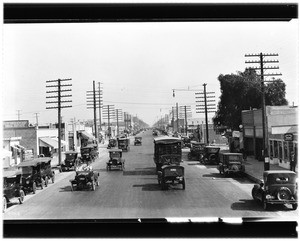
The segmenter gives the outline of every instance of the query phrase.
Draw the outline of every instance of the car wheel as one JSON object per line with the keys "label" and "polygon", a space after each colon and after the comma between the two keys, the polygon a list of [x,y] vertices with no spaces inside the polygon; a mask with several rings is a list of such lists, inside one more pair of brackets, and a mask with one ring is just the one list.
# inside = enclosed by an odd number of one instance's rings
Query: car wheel
{"label": "car wheel", "polygon": [[99,180],[97,180],[96,183],[97,186],[101,185],[100,184]]}
{"label": "car wheel", "polygon": [[96,189],[96,185],[95,181],[92,181],[92,191],[95,191]]}
{"label": "car wheel", "polygon": [[185,190],[185,179],[183,179],[182,184],[182,189]]}
{"label": "car wheel", "polygon": [[53,184],[55,181],[55,174],[53,172],[53,174],[51,178]]}
{"label": "car wheel", "polygon": [[43,189],[45,184],[45,182],[43,178],[41,178],[41,184],[40,182],[41,189]]}
{"label": "car wheel", "polygon": [[23,190],[20,190],[19,197],[20,195],[19,199],[19,203],[22,204],[24,201],[25,194]]}
{"label": "car wheel", "polygon": [[292,209],[295,210],[297,209],[298,205],[297,203],[293,204],[292,205]]}
{"label": "car wheel", "polygon": [[49,182],[48,176],[46,176],[45,179],[45,187],[49,186],[48,185],[48,181]]}
{"label": "car wheel", "polygon": [[5,197],[3,197],[3,213],[6,211],[7,207],[7,201]]}
{"label": "car wheel", "polygon": [[256,202],[257,200],[255,194],[255,189],[253,188],[251,192],[252,197]]}
{"label": "car wheel", "polygon": [[265,198],[264,197],[262,201],[263,205],[263,209],[266,211],[268,211],[270,206],[270,204],[266,202]]}
{"label": "car wheel", "polygon": [[34,195],[36,192],[36,183],[34,181],[32,185],[32,191]]}

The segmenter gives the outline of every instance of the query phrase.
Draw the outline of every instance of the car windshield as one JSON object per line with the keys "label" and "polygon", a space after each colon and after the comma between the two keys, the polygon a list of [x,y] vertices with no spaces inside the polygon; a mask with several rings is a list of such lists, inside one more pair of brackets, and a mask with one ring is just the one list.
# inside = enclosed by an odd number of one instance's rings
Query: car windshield
{"label": "car windshield", "polygon": [[73,160],[75,156],[75,154],[73,154],[69,153],[71,154],[66,154],[66,160]]}
{"label": "car windshield", "polygon": [[282,173],[277,173],[275,174],[269,174],[267,177],[267,183],[270,184],[284,184],[291,183],[289,184],[296,183],[296,175],[292,174]]}
{"label": "car windshield", "polygon": [[241,156],[233,155],[229,155],[228,157],[228,161],[231,162],[241,161],[242,157]]}
{"label": "car windshield", "polygon": [[16,182],[16,178],[14,177],[8,177],[10,178],[6,178],[5,184],[8,186],[12,185]]}
{"label": "car windshield", "polygon": [[165,154],[180,154],[181,152],[181,145],[161,145],[160,147],[159,145],[158,152],[160,155]]}
{"label": "car windshield", "polygon": [[25,167],[21,167],[21,173],[24,174],[32,174],[32,172],[33,168],[30,166],[23,166]]}

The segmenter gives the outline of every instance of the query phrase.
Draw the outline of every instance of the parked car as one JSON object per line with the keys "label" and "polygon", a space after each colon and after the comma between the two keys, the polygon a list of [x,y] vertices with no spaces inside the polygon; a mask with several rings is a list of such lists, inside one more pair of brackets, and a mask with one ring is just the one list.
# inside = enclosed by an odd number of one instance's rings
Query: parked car
{"label": "parked car", "polygon": [[96,186],[99,186],[99,172],[93,171],[91,166],[85,163],[84,162],[81,166],[77,166],[76,169],[76,174],[74,179],[70,180],[71,186],[71,191],[78,190],[89,189],[93,191],[97,190],[96,189]]}
{"label": "parked car", "polygon": [[65,158],[64,163],[61,164],[61,166],[60,170],[62,171],[66,171],[75,170],[76,163],[78,159],[78,152],[74,151],[66,151],[65,154]]}
{"label": "parked car", "polygon": [[270,170],[268,171],[264,171],[263,176],[263,181],[259,184],[255,184],[252,190],[252,195],[253,199],[262,202],[264,210],[268,210],[271,204],[291,204],[293,210],[296,210],[298,206],[297,193],[297,175],[295,172],[286,170]]}
{"label": "parked car", "polygon": [[191,139],[187,136],[181,136],[181,138],[183,143],[183,147],[186,147],[191,148]]}
{"label": "parked car", "polygon": [[204,150],[204,154],[202,159],[201,162],[206,165],[209,164],[218,164],[218,157],[220,149],[220,147],[212,146],[205,146]]}
{"label": "parked car", "polygon": [[118,149],[114,148],[114,149],[109,150],[109,161],[105,164],[107,164],[107,171],[111,170],[112,166],[114,168],[118,168],[122,170],[124,170],[125,166],[125,159],[122,158],[122,149]]}
{"label": "parked car", "polygon": [[119,138],[117,139],[118,143],[118,148],[123,150],[124,151],[129,151],[130,149],[130,145],[129,147],[130,141],[130,139],[128,138]]}
{"label": "parked car", "polygon": [[195,142],[197,141],[191,141],[190,143],[191,147],[190,148],[190,152],[188,154],[188,159],[191,160],[191,159],[196,158],[196,160],[202,161],[201,160],[203,157],[205,147],[205,143]]}
{"label": "parked car", "polygon": [[5,212],[7,208],[7,204],[11,202],[12,202],[12,200],[18,199],[19,203],[22,204],[24,200],[25,194],[25,192],[21,184],[21,173],[16,170],[4,170],[3,173],[3,212]]}
{"label": "parked car", "polygon": [[245,172],[245,166],[243,163],[243,154],[239,153],[224,153],[220,152],[219,155],[219,162],[218,169],[220,173],[226,176],[230,174],[236,174],[243,175]]}
{"label": "parked car", "polygon": [[134,145],[142,145],[142,137],[135,137]]}
{"label": "parked car", "polygon": [[161,189],[163,190],[167,189],[167,185],[170,183],[175,184],[182,184],[182,188],[184,191],[185,187],[184,168],[184,167],[179,165],[173,164],[169,165],[163,165],[159,171],[158,172],[158,184],[161,185]]}
{"label": "parked car", "polygon": [[98,145],[96,144],[89,144],[87,145],[83,147],[82,146],[80,150],[81,154],[81,159],[85,162],[90,162],[88,161],[94,162],[96,158],[97,158],[99,153],[98,152]]}
{"label": "parked car", "polygon": [[48,157],[43,157],[41,158],[35,158],[32,160],[22,162],[18,165],[17,166],[20,171],[22,175],[21,182],[24,190],[26,194],[30,192],[35,193],[36,191],[37,186],[39,186],[42,190],[46,185],[47,187],[49,179],[51,179],[53,184],[55,180],[55,174],[51,167],[51,162],[52,158]]}
{"label": "parked car", "polygon": [[175,159],[180,162],[181,162],[182,158],[182,148],[181,150],[182,140],[179,138],[172,137],[166,136],[162,136],[154,138],[154,161],[156,165],[156,170],[159,171],[163,165],[163,162],[165,158],[162,156],[167,155],[172,155],[169,157],[175,160]]}
{"label": "parked car", "polygon": [[117,139],[113,138],[111,139],[109,139],[109,143],[108,144],[107,149],[113,148],[117,146]]}

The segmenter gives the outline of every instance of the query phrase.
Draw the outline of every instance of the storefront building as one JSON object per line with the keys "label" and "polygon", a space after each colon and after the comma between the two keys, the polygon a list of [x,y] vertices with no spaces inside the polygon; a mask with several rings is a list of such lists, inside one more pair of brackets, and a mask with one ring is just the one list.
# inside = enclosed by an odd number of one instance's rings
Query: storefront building
{"label": "storefront building", "polygon": [[[266,106],[266,120],[268,144],[268,154],[270,158],[270,164],[278,164],[278,165],[289,169],[290,165],[291,152],[294,151],[296,159],[297,158],[298,126],[298,107],[280,106]],[[262,120],[262,114],[261,110],[254,109],[252,110],[248,110],[242,111],[242,120],[243,132],[244,148],[247,154],[255,156],[255,158],[259,160],[262,155],[263,143]]]}

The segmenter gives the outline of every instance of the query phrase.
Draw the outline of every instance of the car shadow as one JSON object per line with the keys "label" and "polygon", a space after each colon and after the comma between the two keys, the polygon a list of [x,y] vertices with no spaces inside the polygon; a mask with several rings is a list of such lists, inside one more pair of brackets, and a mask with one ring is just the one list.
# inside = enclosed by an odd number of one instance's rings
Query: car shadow
{"label": "car shadow", "polygon": [[234,210],[254,211],[258,211],[273,212],[289,210],[292,210],[290,209],[284,205],[280,204],[276,204],[270,205],[270,207],[268,211],[266,211],[264,210],[261,202],[253,199],[240,199],[239,202],[236,202],[231,205],[231,209]]}
{"label": "car shadow", "polygon": [[203,174],[202,177],[218,178],[223,178],[224,180],[224,176],[223,176],[218,173],[210,173],[208,174]]}
{"label": "car shadow", "polygon": [[151,183],[147,184],[136,184],[132,186],[135,187],[141,187],[142,189],[142,191],[161,191],[161,186],[158,184]]}
{"label": "car shadow", "polygon": [[130,175],[156,175],[156,168],[154,167],[149,167],[147,168],[135,168],[138,170],[133,170],[123,171],[123,175],[125,176]]}
{"label": "car shadow", "polygon": [[67,185],[69,186],[61,187],[59,191],[60,192],[72,192],[72,190],[71,185]]}

